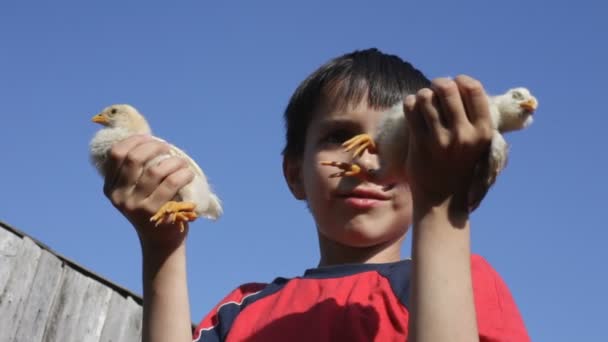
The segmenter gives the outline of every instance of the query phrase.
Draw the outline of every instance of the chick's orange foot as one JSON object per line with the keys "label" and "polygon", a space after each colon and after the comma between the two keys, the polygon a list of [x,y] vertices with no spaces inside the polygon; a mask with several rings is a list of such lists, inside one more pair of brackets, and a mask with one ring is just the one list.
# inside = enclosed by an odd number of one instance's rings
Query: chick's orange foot
{"label": "chick's orange foot", "polygon": [[361,173],[361,169],[358,165],[351,163],[342,162],[328,161],[321,161],[321,165],[329,166],[333,166],[338,168],[342,170],[341,172],[337,172],[330,175],[329,177],[332,178],[348,176],[353,176],[357,175]]}
{"label": "chick's orange foot", "polygon": [[196,206],[194,203],[188,202],[183,202],[169,201],[160,208],[155,215],[150,218],[150,221],[155,222],[156,226],[163,223],[179,224],[180,232],[184,231],[186,222],[194,221],[198,216],[194,211]]}
{"label": "chick's orange foot", "polygon": [[350,151],[354,149],[353,157],[357,158],[361,156],[366,149],[370,153],[377,153],[376,145],[372,137],[368,134],[359,134],[348,140],[342,144],[346,152]]}

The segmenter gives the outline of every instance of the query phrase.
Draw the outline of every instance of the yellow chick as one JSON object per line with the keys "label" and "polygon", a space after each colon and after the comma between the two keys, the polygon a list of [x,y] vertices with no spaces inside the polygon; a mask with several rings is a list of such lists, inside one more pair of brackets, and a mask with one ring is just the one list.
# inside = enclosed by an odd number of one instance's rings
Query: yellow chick
{"label": "yellow chick", "polygon": [[[504,94],[493,96],[488,96],[492,126],[494,130],[489,154],[487,159],[480,162],[476,169],[475,180],[471,187],[468,196],[469,210],[473,210],[477,208],[489,189],[494,183],[499,173],[505,168],[508,157],[508,145],[501,133],[510,132],[528,127],[533,121],[532,115],[537,108],[538,102],[528,89],[521,87],[510,89]],[[360,157],[366,150],[370,153],[375,153],[379,154],[380,168],[376,170],[366,170],[375,177],[382,177],[393,173],[403,174],[407,157],[407,144],[409,132],[403,109],[403,103],[399,103],[385,112],[374,137],[367,134],[360,134],[343,143],[343,147],[348,151],[354,150],[353,154],[355,158]],[[330,177],[361,176],[361,168],[358,164],[332,161],[322,161],[322,165],[337,167],[343,171],[332,174]]]}
{"label": "yellow chick", "polygon": [[[178,223],[181,231],[185,229],[185,222],[190,222],[201,216],[211,219],[216,219],[220,217],[223,211],[219,198],[213,192],[204,173],[194,160],[176,146],[170,145],[169,153],[157,157],[147,163],[145,167],[151,167],[172,156],[178,156],[185,159],[194,174],[194,179],[180,190],[174,199],[164,204],[150,220],[158,225],[162,223]],[[151,134],[151,129],[143,115],[138,112],[134,107],[126,104],[116,104],[107,107],[91,119],[94,122],[105,126],[97,132],[90,143],[90,154],[91,160],[101,175],[105,177],[107,156],[113,144],[135,134]]]}

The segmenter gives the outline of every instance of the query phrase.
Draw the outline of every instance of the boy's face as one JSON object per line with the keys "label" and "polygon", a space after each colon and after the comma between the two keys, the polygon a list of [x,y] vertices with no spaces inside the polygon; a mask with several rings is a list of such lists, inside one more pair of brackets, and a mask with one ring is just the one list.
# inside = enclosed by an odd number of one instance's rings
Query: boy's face
{"label": "boy's face", "polygon": [[403,179],[386,179],[375,181],[365,181],[352,177],[330,178],[330,174],[341,171],[333,167],[320,165],[320,161],[356,162],[364,169],[375,169],[379,167],[378,156],[366,152],[358,159],[352,160],[352,152],[343,152],[342,142],[357,134],[367,133],[373,136],[382,116],[383,111],[370,109],[365,99],[358,105],[343,110],[333,109],[326,105],[321,105],[308,127],[303,157],[298,161],[286,160],[286,177],[292,191],[297,198],[306,200],[316,222],[319,232],[326,238],[341,244],[353,247],[369,247],[401,238],[407,230],[412,218],[412,205],[409,187]]}

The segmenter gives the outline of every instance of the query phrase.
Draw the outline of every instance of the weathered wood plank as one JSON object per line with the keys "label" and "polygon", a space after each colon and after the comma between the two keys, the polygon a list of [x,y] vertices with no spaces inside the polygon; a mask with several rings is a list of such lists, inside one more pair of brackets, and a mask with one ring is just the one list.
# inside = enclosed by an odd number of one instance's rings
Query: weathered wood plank
{"label": "weathered wood plank", "polygon": [[52,307],[50,317],[46,324],[43,339],[46,342],[62,342],[77,341],[74,337],[74,333],[76,332],[78,323],[78,317],[81,311],[84,296],[87,289],[87,277],[67,266],[64,269],[64,275],[62,279],[61,286]]}
{"label": "weathered wood plank", "polygon": [[133,342],[142,340],[141,339],[142,307],[130,297],[125,298],[120,294],[114,291],[111,301],[101,337],[99,342]]}
{"label": "weathered wood plank", "polygon": [[128,313],[127,306],[127,300],[123,296],[116,292],[113,292],[108,309],[108,311],[100,339],[100,342],[118,342],[123,340],[122,337],[125,333],[127,322]]}
{"label": "weathered wood plank", "polygon": [[25,236],[17,234],[0,226],[0,342],[16,341],[33,342],[69,342],[73,341],[98,342],[133,342],[141,340],[142,316],[141,298],[120,287],[57,255],[42,245]]}
{"label": "weathered wood plank", "polygon": [[45,324],[49,317],[52,305],[60,286],[63,272],[62,261],[54,255],[47,251],[43,250],[39,260],[36,272],[29,295],[24,307],[24,311],[15,335],[14,341],[19,341],[38,342],[42,340]]}
{"label": "weathered wood plank", "polygon": [[23,240],[18,236],[8,231],[9,230],[0,229],[0,294],[3,293],[4,289],[10,278],[10,275],[17,256],[18,251],[20,248]]}
{"label": "weathered wood plank", "polygon": [[41,248],[28,237],[24,237],[20,249],[18,250],[13,268],[7,283],[0,295],[0,327],[0,341],[12,341],[24,310],[24,304],[28,298],[38,263],[41,253]]}
{"label": "weathered wood plank", "polygon": [[102,329],[105,321],[110,300],[113,291],[106,286],[91,278],[87,278],[87,288],[79,314],[78,324],[72,341],[85,342],[98,342],[100,338]]}
{"label": "weathered wood plank", "polygon": [[125,309],[128,313],[126,321],[126,328],[123,336],[120,342],[128,342],[141,341],[142,331],[142,318],[143,309],[141,305],[137,303],[130,297],[128,297]]}

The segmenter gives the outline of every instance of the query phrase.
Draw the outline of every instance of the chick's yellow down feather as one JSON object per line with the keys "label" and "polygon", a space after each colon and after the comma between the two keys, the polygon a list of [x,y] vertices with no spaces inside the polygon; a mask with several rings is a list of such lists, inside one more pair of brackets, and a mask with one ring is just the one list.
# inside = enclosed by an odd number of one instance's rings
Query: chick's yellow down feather
{"label": "chick's yellow down feather", "polygon": [[[179,190],[175,198],[163,205],[151,219],[157,225],[163,223],[177,223],[183,232],[186,222],[194,221],[197,217],[201,216],[211,219],[217,219],[222,215],[223,211],[219,198],[212,190],[204,173],[194,160],[176,146],[170,144],[170,153],[158,156],[145,164],[144,168],[151,167],[172,156],[177,156],[186,160],[190,169],[194,174],[194,179],[188,184]],[[144,116],[133,107],[126,104],[116,104],[107,107],[93,117],[92,121],[105,126],[97,132],[90,143],[90,156],[93,163],[102,176],[106,177],[108,153],[113,144],[135,134],[152,134],[150,127]],[[165,141],[156,137],[160,141]]]}
{"label": "chick's yellow down feather", "polygon": [[[521,87],[511,89],[503,94],[488,97],[493,135],[489,152],[487,157],[479,162],[476,168],[473,182],[468,194],[468,204],[471,211],[477,208],[501,171],[505,168],[508,157],[508,145],[502,134],[508,132],[520,130],[529,126],[533,120],[532,115],[538,105],[537,99],[526,88]],[[380,167],[376,170],[366,170],[368,174],[381,178],[389,174],[397,174],[404,175],[408,147],[409,131],[405,116],[403,103],[399,102],[385,112],[373,137],[367,134],[356,135],[342,144],[346,151],[353,151],[354,158],[358,158],[366,151],[379,154]],[[331,161],[323,161],[321,164],[338,168],[342,170],[331,175],[331,177],[356,176],[364,177],[360,166],[355,163]]]}

